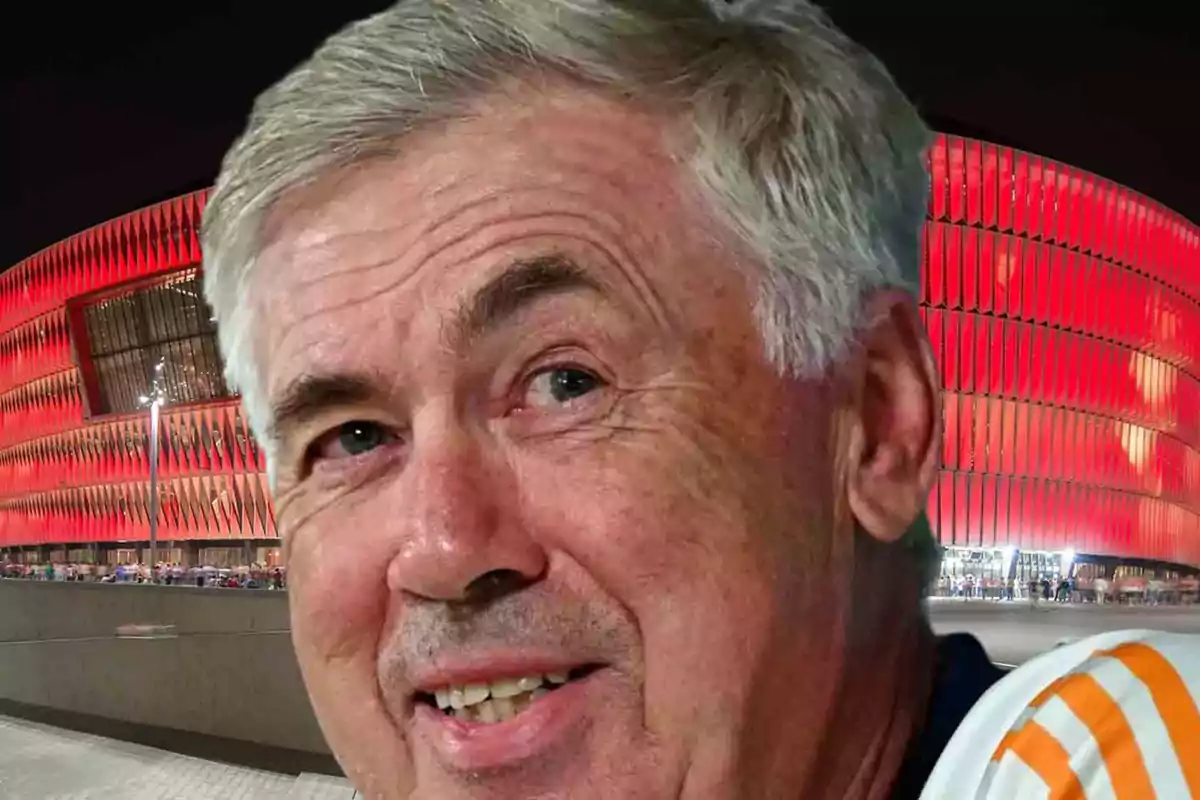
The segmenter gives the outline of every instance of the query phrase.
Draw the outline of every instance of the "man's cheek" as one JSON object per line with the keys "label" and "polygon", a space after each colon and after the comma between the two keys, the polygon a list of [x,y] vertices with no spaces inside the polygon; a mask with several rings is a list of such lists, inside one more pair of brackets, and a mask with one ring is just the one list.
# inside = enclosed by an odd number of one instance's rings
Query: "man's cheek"
{"label": "man's cheek", "polygon": [[344,659],[364,650],[373,654],[386,611],[386,593],[382,570],[374,577],[364,572],[361,565],[370,555],[361,553],[347,561],[353,542],[339,543],[335,545],[294,550],[290,567],[291,616],[293,629],[299,632],[309,650],[323,659]]}
{"label": "man's cheek", "polygon": [[368,591],[347,587],[341,591],[298,592],[292,608],[292,625],[309,652],[325,661],[341,661],[358,656],[371,658],[383,618],[384,601]]}
{"label": "man's cheek", "polygon": [[327,643],[309,641],[304,630],[293,632],[296,649],[312,705],[327,740],[339,758],[340,765],[366,798],[407,798],[415,791],[416,775],[408,742],[402,730],[392,721],[379,692],[372,649],[349,649],[344,657],[330,657]]}

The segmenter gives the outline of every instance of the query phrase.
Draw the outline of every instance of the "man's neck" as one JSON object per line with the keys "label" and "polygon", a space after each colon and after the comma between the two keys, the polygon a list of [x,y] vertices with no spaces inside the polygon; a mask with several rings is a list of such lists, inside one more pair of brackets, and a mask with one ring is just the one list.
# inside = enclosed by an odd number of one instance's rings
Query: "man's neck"
{"label": "man's neck", "polygon": [[891,551],[872,542],[865,545],[858,555],[849,616],[846,625],[846,650],[839,695],[818,763],[820,770],[811,786],[814,791],[806,796],[855,800],[883,800],[890,796],[892,784],[901,769],[908,744],[923,725],[934,669],[936,643],[922,607],[915,581],[908,581],[909,565],[899,563]]}

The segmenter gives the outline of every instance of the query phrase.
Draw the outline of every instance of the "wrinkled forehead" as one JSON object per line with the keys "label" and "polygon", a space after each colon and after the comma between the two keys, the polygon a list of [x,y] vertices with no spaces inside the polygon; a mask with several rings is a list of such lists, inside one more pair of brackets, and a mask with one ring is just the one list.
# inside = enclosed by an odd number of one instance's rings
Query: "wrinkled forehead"
{"label": "wrinkled forehead", "polygon": [[[396,315],[443,310],[511,259],[545,256],[548,250],[573,251],[586,269],[597,270],[599,283],[634,292],[697,295],[728,294],[728,283],[743,284],[742,275],[713,272],[718,261],[727,272],[730,265],[711,219],[670,147],[668,124],[649,114],[587,91],[554,89],[500,93],[479,100],[463,118],[409,135],[396,143],[396,153],[362,162],[290,195],[274,208],[267,222],[267,240],[253,284],[263,365],[301,353],[307,361],[340,351],[383,323],[402,332],[407,322]],[[418,304],[381,301],[403,297]]]}

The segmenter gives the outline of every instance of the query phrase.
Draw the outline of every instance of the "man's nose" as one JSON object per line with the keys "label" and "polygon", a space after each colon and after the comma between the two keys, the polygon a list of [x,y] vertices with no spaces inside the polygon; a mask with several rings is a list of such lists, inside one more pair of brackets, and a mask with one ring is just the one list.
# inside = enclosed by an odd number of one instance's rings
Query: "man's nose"
{"label": "man's nose", "polygon": [[[516,480],[510,465],[501,457],[486,452],[483,445],[462,432],[452,432],[418,447],[409,466],[410,472],[400,510],[403,519],[400,545],[388,569],[389,590],[401,591],[427,599],[454,602],[488,602],[497,591],[495,576],[503,576],[504,591],[513,591],[540,578],[547,566],[547,555],[525,528],[519,510]],[[487,599],[479,595],[486,588]]]}

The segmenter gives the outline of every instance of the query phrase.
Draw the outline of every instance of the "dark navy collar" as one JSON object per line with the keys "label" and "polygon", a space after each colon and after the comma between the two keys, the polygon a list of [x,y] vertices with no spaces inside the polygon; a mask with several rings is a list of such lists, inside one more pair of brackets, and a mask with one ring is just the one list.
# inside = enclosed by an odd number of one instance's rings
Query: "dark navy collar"
{"label": "dark navy collar", "polygon": [[935,659],[935,672],[923,726],[910,741],[904,762],[893,789],[891,800],[916,800],[951,738],[971,709],[987,690],[1003,676],[1004,672],[991,662],[979,641],[969,634],[957,633],[938,638]]}

